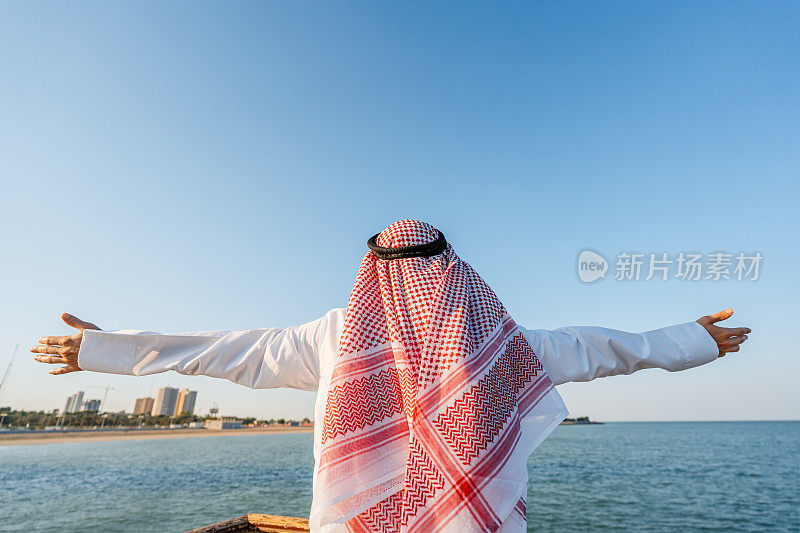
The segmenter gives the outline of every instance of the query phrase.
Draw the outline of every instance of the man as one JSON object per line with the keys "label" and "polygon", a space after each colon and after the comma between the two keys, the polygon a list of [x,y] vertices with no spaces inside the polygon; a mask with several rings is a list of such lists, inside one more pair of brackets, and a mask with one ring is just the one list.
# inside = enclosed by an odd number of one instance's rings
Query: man
{"label": "man", "polygon": [[317,391],[314,436],[314,493],[310,521],[314,531],[522,531],[526,529],[525,506],[528,455],[569,414],[553,385],[656,368],[677,371],[695,367],[737,350],[746,339],[749,328],[722,328],[713,324],[732,315],[731,309],[687,323],[637,334],[596,327],[569,327],[552,331],[524,329],[516,325],[490,288],[455,252],[442,233],[426,223],[402,219],[371,238],[346,309],[332,309],[322,318],[297,327],[254,330],[165,334],[137,331],[103,331],[66,313],[63,320],[80,331],[70,336],[42,338],[33,351],[38,362],[66,364],[50,373],[63,374],[80,370],[139,375],[173,370],[185,374],[221,377],[254,388],[287,387]]}

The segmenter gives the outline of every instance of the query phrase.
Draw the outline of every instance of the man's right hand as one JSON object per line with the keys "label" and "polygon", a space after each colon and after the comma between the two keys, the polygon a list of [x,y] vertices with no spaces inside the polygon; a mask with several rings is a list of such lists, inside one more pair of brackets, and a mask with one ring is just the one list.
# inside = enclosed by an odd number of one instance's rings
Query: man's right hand
{"label": "man's right hand", "polygon": [[[74,335],[62,336],[43,337],[39,339],[40,345],[33,347],[30,351],[36,354],[33,358],[40,362],[52,364],[65,364],[66,366],[50,371],[49,374],[58,375],[82,370],[78,365],[78,355],[84,330],[89,329],[99,330],[100,328],[93,324],[84,321],[65,312],[61,317],[66,324],[79,330]],[[50,354],[48,355],[37,355],[39,354]]]}

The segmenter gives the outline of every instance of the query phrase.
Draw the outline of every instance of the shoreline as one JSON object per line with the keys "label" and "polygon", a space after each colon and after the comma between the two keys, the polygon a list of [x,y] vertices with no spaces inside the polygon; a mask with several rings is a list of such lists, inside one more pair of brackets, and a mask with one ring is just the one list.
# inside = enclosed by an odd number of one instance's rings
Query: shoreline
{"label": "shoreline", "polygon": [[[202,428],[158,429],[139,429],[87,430],[60,432],[56,431],[8,432],[0,431],[0,447],[7,446],[49,444],[76,442],[93,442],[182,438],[256,435],[282,433],[306,433],[313,432],[313,426],[286,426],[214,430]],[[563,426],[574,425],[595,425],[625,423],[694,423],[771,422],[800,422],[795,419],[779,419],[777,420],[755,420],[663,421],[613,421],[581,423],[564,423],[558,424]]]}
{"label": "shoreline", "polygon": [[90,430],[71,432],[32,432],[8,433],[0,432],[0,447],[7,446],[49,444],[76,442],[92,442],[181,438],[231,436],[239,436],[284,433],[304,433],[313,432],[313,425],[302,427],[269,427],[213,430],[201,428],[193,429],[186,428],[176,429],[143,429],[94,431]]}

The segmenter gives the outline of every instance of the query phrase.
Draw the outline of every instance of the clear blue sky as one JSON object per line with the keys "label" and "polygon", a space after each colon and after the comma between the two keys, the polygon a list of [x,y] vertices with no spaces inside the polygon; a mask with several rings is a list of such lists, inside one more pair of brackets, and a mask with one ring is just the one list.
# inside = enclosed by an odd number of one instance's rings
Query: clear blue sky
{"label": "clear blue sky", "polygon": [[[313,394],[290,391],[253,391],[222,380],[166,374],[139,379],[84,372],[54,377],[26,351],[40,335],[68,333],[58,317],[65,310],[110,329],[147,329],[166,332],[293,325],[311,320],[345,303],[368,237],[399,218],[421,218],[441,228],[460,254],[484,276],[519,323],[534,329],[593,324],[636,332],[695,319],[730,306],[737,312],[730,322],[754,329],[743,352],[677,375],[658,370],[561,387],[571,413],[609,420],[759,419],[799,418],[797,325],[800,140],[800,6],[796,2],[588,3],[247,3],[51,3],[5,2],[0,9],[0,174],[2,182],[0,289],[0,372],[4,371],[15,344],[22,345],[0,405],[41,409],[61,408],[67,395],[79,389],[96,398],[110,384],[108,409],[132,409],[134,399],[165,385],[196,388],[201,413],[216,402],[225,414],[302,417],[312,414]],[[764,261],[758,282],[613,281],[584,285],[576,278],[575,256],[586,247],[612,257],[619,252],[762,252]]]}

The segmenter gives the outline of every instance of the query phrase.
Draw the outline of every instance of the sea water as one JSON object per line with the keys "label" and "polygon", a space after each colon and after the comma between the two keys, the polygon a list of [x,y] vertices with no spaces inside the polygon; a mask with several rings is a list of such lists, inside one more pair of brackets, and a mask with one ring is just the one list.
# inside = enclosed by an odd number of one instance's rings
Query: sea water
{"label": "sea water", "polygon": [[[529,531],[585,531],[608,530],[649,531],[800,531],[800,422],[691,422],[687,423],[619,423],[559,427],[533,454],[528,464],[530,478],[527,511]],[[0,447],[0,531],[118,532],[181,531],[253,512],[307,517],[311,502],[312,438],[311,433],[203,437],[103,442],[82,442]]]}

